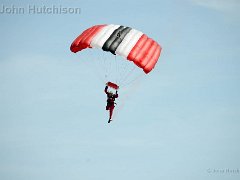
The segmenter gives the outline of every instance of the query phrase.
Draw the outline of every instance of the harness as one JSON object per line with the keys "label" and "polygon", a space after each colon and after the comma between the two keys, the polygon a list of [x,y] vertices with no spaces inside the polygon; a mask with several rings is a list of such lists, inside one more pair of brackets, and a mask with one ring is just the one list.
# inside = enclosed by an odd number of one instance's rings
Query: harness
{"label": "harness", "polygon": [[116,104],[118,103],[115,103],[115,97],[113,96],[108,95],[107,103],[109,104],[113,104],[111,105]]}

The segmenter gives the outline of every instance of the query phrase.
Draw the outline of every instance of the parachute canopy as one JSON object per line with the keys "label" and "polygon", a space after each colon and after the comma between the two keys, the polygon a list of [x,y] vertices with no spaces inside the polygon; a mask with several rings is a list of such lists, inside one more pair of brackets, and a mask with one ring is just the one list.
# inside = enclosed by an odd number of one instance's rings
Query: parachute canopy
{"label": "parachute canopy", "polygon": [[160,45],[155,41],[143,33],[137,30],[127,27],[119,25],[109,24],[111,25],[96,25],[87,29],[74,40],[70,48],[72,52],[76,53],[84,49],[89,48],[100,48],[105,51],[108,51],[115,55],[119,55],[123,57],[137,65],[138,67],[142,68],[145,73],[149,73],[155,66],[159,58],[162,49]]}

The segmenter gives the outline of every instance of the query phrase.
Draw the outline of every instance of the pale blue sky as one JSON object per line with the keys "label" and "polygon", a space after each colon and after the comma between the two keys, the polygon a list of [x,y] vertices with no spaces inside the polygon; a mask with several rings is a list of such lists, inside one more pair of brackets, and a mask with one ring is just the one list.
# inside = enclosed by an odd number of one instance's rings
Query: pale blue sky
{"label": "pale blue sky", "polygon": [[[240,24],[239,1],[231,0],[171,0],[129,1],[125,0],[93,1],[66,0],[62,1],[5,1],[1,0],[0,4],[7,6],[13,5],[27,8],[29,4],[39,6],[44,5],[48,6],[81,7],[81,15],[58,15],[0,14],[1,27],[0,32],[1,39],[0,44],[0,180],[40,180],[44,179],[59,180],[121,180],[125,179],[138,180],[189,180],[236,180],[240,178],[240,173],[230,173],[212,172],[216,170],[231,169],[240,169],[240,121],[240,84],[240,61]],[[144,32],[161,44],[163,48],[161,57],[155,69],[146,77],[142,79],[139,86],[128,97],[113,123],[107,125],[108,115],[105,109],[105,96],[103,92],[104,84],[84,66],[87,65],[79,59],[89,58],[87,52],[77,56],[69,51],[69,47],[74,38],[85,29],[93,25],[107,23],[121,24],[133,27]],[[119,104],[123,94],[120,89]]]}

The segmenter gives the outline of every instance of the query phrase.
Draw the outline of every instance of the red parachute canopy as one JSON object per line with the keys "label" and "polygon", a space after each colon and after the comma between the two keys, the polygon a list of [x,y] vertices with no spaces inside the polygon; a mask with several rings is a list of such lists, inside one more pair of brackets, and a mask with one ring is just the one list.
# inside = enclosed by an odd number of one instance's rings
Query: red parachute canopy
{"label": "red parachute canopy", "polygon": [[131,61],[136,65],[141,68],[142,68],[145,73],[149,73],[155,66],[160,56],[161,50],[161,46],[155,41],[143,33],[139,31],[132,28],[118,25],[111,24],[109,25],[96,25],[87,29],[76,38],[73,42],[70,48],[72,52],[76,53],[86,48],[100,48],[105,51],[108,51],[115,55],[119,55]]}

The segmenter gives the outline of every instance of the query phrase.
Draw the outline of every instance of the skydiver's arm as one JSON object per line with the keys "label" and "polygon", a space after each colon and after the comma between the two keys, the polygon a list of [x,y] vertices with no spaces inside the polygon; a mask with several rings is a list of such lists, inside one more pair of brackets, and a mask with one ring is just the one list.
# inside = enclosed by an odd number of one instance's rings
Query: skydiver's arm
{"label": "skydiver's arm", "polygon": [[115,98],[118,98],[118,91],[116,91],[115,96]]}
{"label": "skydiver's arm", "polygon": [[104,91],[107,95],[108,94],[108,90],[107,92],[108,86],[106,86]]}

